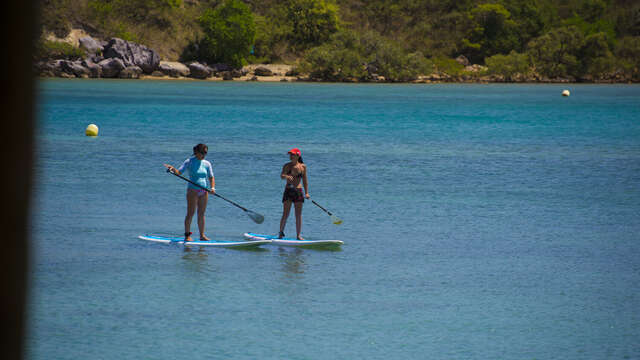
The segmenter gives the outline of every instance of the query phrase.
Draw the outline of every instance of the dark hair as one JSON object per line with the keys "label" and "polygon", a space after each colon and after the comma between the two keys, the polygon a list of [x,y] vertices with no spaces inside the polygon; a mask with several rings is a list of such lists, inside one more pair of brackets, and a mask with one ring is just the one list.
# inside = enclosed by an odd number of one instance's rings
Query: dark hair
{"label": "dark hair", "polygon": [[193,147],[193,152],[194,154],[199,153],[204,153],[208,152],[208,146],[204,144],[200,143]]}
{"label": "dark hair", "polygon": [[299,155],[298,162],[303,163],[304,163],[302,157],[300,156]]}

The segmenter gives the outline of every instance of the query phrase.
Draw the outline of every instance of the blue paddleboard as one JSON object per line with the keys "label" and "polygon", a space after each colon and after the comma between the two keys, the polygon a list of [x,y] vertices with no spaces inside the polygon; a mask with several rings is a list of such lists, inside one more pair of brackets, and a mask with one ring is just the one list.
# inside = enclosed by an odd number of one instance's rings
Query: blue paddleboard
{"label": "blue paddleboard", "polygon": [[279,239],[277,235],[271,235],[251,233],[245,233],[244,237],[252,241],[269,240],[271,244],[283,246],[305,247],[322,246],[339,246],[343,244],[343,241],[339,240],[299,240],[291,238],[285,238]]}
{"label": "blue paddleboard", "polygon": [[185,242],[183,237],[166,237],[154,235],[142,235],[138,237],[139,239],[149,241],[168,244],[183,244],[186,246],[205,246],[224,247],[228,248],[235,247],[233,248],[242,247],[254,247],[270,243],[271,241],[267,239],[261,239],[253,241],[230,241],[216,240],[202,241],[198,240]]}

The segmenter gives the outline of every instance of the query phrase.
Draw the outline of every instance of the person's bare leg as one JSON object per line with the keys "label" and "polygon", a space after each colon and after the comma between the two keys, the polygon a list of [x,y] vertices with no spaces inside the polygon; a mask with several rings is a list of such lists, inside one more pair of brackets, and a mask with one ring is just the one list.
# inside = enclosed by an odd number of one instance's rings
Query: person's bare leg
{"label": "person's bare leg", "polygon": [[205,234],[205,215],[208,199],[208,193],[198,197],[198,217],[197,219],[200,236],[200,240],[206,241],[210,240]]}
{"label": "person's bare leg", "polygon": [[[283,212],[282,217],[280,223],[280,233],[282,234],[284,231],[286,224],[290,211],[292,203],[292,201],[288,200],[283,203]],[[280,234],[278,238],[281,238]]]}
{"label": "person's bare leg", "polygon": [[[187,202],[187,213],[185,217],[184,223],[185,229],[185,234],[190,233],[190,229],[192,218],[195,213],[197,204],[197,192],[192,190],[187,190],[187,196],[186,194]],[[185,235],[185,241],[193,241],[190,235]]]}
{"label": "person's bare leg", "polygon": [[297,202],[293,204],[295,208],[296,226],[297,238],[299,240],[305,240],[301,237],[302,219],[302,212],[303,202]]}

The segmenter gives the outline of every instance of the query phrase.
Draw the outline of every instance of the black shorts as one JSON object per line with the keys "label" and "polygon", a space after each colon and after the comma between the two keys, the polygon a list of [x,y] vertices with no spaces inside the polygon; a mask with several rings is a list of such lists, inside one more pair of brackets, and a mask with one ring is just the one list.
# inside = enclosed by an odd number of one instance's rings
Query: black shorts
{"label": "black shorts", "polygon": [[297,188],[285,187],[285,190],[284,190],[282,202],[291,201],[295,203],[298,202],[304,202],[304,198],[303,189],[301,188]]}

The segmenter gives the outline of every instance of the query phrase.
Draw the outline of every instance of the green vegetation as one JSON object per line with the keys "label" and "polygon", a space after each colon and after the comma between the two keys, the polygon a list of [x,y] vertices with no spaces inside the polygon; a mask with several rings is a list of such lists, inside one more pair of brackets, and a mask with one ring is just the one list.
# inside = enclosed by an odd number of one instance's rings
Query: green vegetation
{"label": "green vegetation", "polygon": [[198,58],[211,63],[225,63],[235,67],[240,67],[246,64],[246,59],[250,54],[251,48],[255,39],[255,26],[251,11],[248,6],[238,0],[226,0],[221,5],[215,8],[206,10],[199,20],[204,32],[204,37],[199,43],[198,50]]}
{"label": "green vegetation", "polygon": [[486,65],[488,66],[490,73],[498,75],[503,75],[506,77],[511,78],[517,75],[528,75],[531,68],[531,63],[529,55],[516,52],[512,50],[508,55],[499,54],[486,58]]}
{"label": "green vegetation", "polygon": [[408,54],[397,44],[381,36],[375,32],[368,32],[362,35],[352,31],[346,30],[334,34],[327,43],[309,50],[300,62],[300,70],[310,74],[311,78],[334,81],[354,81],[373,80],[382,76],[387,81],[408,81],[415,80],[418,75],[430,73],[433,69],[432,63],[418,52]]}
{"label": "green vegetation", "polygon": [[84,51],[67,43],[63,42],[51,41],[43,41],[37,44],[35,52],[35,56],[36,60],[53,59],[61,59],[72,60],[81,59],[86,56]]}
{"label": "green vegetation", "polygon": [[42,29],[62,37],[72,28],[80,27],[100,38],[119,37],[145,44],[157,51],[166,60],[193,59],[209,62],[225,62],[236,67],[246,63],[297,63],[300,70],[318,79],[340,81],[369,80],[378,75],[389,81],[407,81],[434,71],[454,76],[484,76],[482,72],[471,73],[453,59],[463,54],[474,64],[487,65],[489,75],[577,80],[619,79],[640,81],[640,3],[625,0],[444,0],[200,0],[43,0]]}

